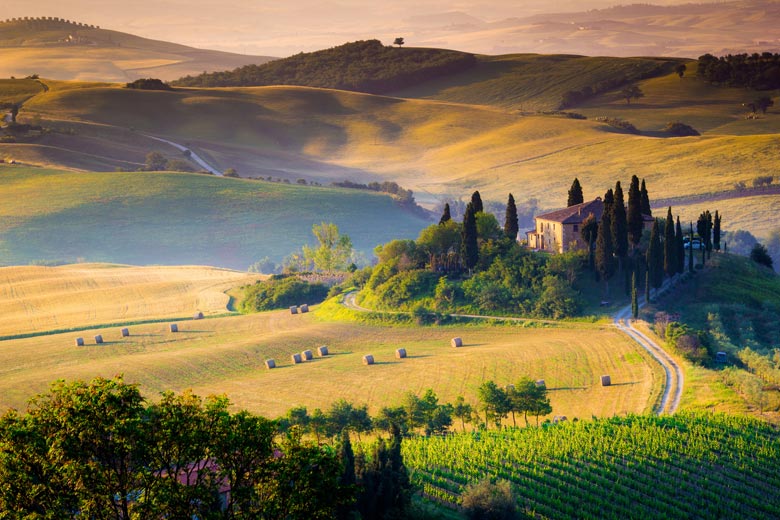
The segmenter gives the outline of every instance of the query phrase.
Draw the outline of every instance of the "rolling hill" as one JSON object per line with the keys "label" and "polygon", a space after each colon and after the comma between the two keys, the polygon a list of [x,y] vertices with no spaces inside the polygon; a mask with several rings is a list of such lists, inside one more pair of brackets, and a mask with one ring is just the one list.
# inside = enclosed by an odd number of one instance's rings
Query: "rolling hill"
{"label": "rolling hill", "polygon": [[273,59],[265,56],[249,56],[194,48],[168,42],[146,39],[129,34],[57,18],[33,18],[29,19],[13,19],[0,22],[0,51],[4,55],[0,65],[0,77],[23,77],[35,74],[48,78],[64,80],[123,82],[150,76],[170,80],[189,74],[198,74],[204,71],[223,70],[249,64],[263,63]]}

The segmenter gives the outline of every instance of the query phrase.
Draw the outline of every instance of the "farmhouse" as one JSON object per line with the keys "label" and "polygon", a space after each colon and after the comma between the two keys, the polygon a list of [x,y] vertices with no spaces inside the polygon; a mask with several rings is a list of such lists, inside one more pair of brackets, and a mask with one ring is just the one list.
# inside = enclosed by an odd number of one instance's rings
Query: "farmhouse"
{"label": "farmhouse", "polygon": [[[526,232],[529,248],[554,253],[561,253],[581,249],[587,246],[581,235],[581,226],[585,219],[592,214],[598,223],[600,222],[604,209],[602,198],[598,197],[594,200],[544,214],[535,217],[535,229]],[[654,220],[652,216],[643,215],[645,229],[650,229]]]}

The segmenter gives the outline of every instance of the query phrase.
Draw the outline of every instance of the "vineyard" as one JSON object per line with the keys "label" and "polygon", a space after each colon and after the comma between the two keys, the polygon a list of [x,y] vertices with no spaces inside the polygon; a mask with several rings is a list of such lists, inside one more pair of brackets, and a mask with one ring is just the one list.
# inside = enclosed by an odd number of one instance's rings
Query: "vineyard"
{"label": "vineyard", "polygon": [[721,415],[684,413],[672,417],[634,416],[546,425],[541,428],[466,433],[443,437],[415,438],[404,443],[404,459],[413,480],[429,498],[455,506],[465,485],[488,476],[510,482],[521,509],[537,517],[553,519],[574,518],[612,519],[641,518],[780,518],[780,434],[771,426],[753,419]]}

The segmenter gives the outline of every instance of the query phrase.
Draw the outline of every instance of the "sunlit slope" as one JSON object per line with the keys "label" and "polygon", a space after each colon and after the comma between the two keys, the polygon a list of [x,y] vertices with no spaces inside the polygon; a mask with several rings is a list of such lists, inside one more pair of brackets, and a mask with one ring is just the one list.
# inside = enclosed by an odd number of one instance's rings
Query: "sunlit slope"
{"label": "sunlit slope", "polygon": [[73,262],[79,260],[138,264],[212,265],[242,269],[266,256],[278,261],[291,252],[312,241],[311,227],[322,221],[333,221],[351,238],[358,249],[368,253],[375,245],[400,237],[413,237],[428,223],[403,210],[388,196],[355,190],[291,186],[267,182],[218,178],[206,175],[139,172],[127,173],[80,173],[7,167],[0,167],[0,264],[25,264],[36,260]]}
{"label": "sunlit slope", "polygon": [[198,310],[206,315],[226,312],[229,298],[224,292],[230,288],[256,280],[259,276],[235,271],[206,267],[142,267],[96,264],[80,264],[54,267],[32,266],[0,267],[0,336],[5,336],[94,325],[171,317],[190,317]]}
{"label": "sunlit slope", "polygon": [[[488,378],[505,385],[524,376],[546,379],[554,413],[583,418],[648,411],[657,397],[660,368],[637,345],[611,328],[592,327],[585,335],[580,328],[534,328],[486,326],[446,327],[395,327],[318,320],[316,307],[312,313],[294,316],[286,310],[179,323],[180,333],[169,333],[166,323],[130,326],[131,337],[121,338],[118,327],[0,342],[0,407],[22,406],[27,398],[46,390],[53,378],[86,379],[123,373],[126,381],[139,383],[143,393],[153,400],[164,390],[181,391],[190,388],[200,395],[227,394],[238,407],[275,417],[298,405],[325,408],[340,398],[368,406],[373,415],[384,406],[398,405],[406,391],[421,393],[432,387],[443,401],[452,402],[460,394],[476,406],[478,386]],[[327,345],[332,355],[295,366],[290,362],[291,354]],[[464,348],[454,349],[448,343],[455,334],[464,337]],[[599,376],[610,373],[615,386],[601,387]],[[400,345],[407,349],[409,357],[399,361],[393,354]],[[378,364],[366,366],[361,362],[364,354],[373,354]],[[269,371],[264,368],[264,360],[274,358],[279,368]],[[75,336],[85,337],[88,346],[76,348],[72,341]],[[101,333],[107,343],[97,347],[91,338]]]}

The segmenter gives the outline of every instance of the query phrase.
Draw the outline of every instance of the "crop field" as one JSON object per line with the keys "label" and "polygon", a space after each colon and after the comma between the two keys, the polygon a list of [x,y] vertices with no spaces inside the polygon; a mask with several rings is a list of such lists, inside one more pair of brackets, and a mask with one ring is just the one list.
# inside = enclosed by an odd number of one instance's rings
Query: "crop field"
{"label": "crop field", "polygon": [[521,508],[527,512],[551,519],[696,518],[776,518],[780,513],[779,475],[775,469],[780,461],[780,440],[775,428],[759,420],[722,415],[685,413],[669,417],[635,416],[576,422],[569,421],[543,428],[467,433],[444,437],[419,437],[406,441],[403,446],[404,459],[416,483],[422,486],[425,494],[447,503],[456,504],[465,485],[488,476],[509,481]]}
{"label": "crop field", "polygon": [[722,228],[726,231],[747,230],[761,241],[765,240],[774,231],[780,229],[780,223],[775,219],[780,212],[780,195],[756,195],[746,197],[713,201],[704,200],[677,205],[672,207],[674,215],[680,214],[681,222],[693,222],[695,232],[696,219],[703,211],[708,210],[714,215],[716,209],[723,218]]}
{"label": "crop field", "polygon": [[324,220],[336,223],[342,232],[350,236],[356,249],[368,254],[377,245],[395,238],[415,237],[429,222],[401,208],[388,196],[360,190],[338,189],[214,177],[209,175],[149,172],[115,173],[71,172],[0,166],[0,264],[16,265],[39,261],[72,263],[78,260],[132,264],[211,265],[245,270],[251,264],[267,256],[277,262],[303,245],[315,241],[310,229]]}
{"label": "crop field", "polygon": [[190,318],[198,310],[206,315],[226,313],[230,298],[224,292],[237,285],[254,282],[260,276],[234,271],[205,267],[145,267],[82,264],[53,267],[33,266],[0,268],[0,337],[113,323],[176,317]]}
{"label": "crop field", "polygon": [[[407,391],[421,393],[432,387],[445,403],[463,395],[476,406],[476,387],[489,378],[504,386],[526,376],[546,380],[554,414],[582,417],[649,412],[658,396],[663,375],[659,368],[640,348],[609,326],[590,325],[587,334],[573,326],[542,328],[467,324],[438,327],[391,326],[318,319],[316,309],[308,314],[290,315],[289,310],[179,322],[179,333],[169,333],[167,323],[132,324],[129,337],[121,338],[119,326],[0,342],[0,407],[23,407],[28,397],[46,390],[53,379],[87,379],[124,374],[126,381],[139,383],[144,394],[153,400],[163,390],[181,391],[191,387],[197,395],[226,394],[237,407],[274,417],[297,405],[326,408],[340,398],[367,405],[373,414],[385,405],[395,405]],[[296,365],[290,361],[291,354],[327,344],[332,355]],[[394,359],[395,348],[406,347],[410,357],[403,360]],[[458,349],[450,347],[450,338],[461,335],[466,345]],[[614,386],[602,388],[598,377],[610,373]],[[374,366],[363,366],[362,355],[373,354],[377,362]],[[273,357],[279,368],[266,371],[263,361]],[[74,347],[74,337],[84,337],[87,346]],[[97,346],[92,338],[101,333],[106,343]]]}

